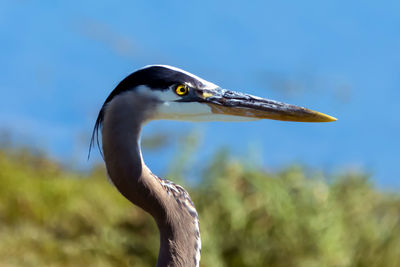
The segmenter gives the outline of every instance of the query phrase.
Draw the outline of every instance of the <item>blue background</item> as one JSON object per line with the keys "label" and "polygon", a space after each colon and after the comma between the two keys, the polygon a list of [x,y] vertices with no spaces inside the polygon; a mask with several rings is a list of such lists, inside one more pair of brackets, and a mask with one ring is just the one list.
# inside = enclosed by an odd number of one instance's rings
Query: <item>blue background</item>
{"label": "blue background", "polygon": [[195,162],[200,163],[211,160],[214,151],[222,146],[228,146],[236,156],[243,158],[253,158],[268,169],[275,169],[293,163],[302,163],[322,171],[334,172],[363,170],[372,174],[373,179],[384,188],[398,187],[400,183],[399,152],[400,117],[398,111],[400,96],[400,2],[396,1],[170,1],[1,1],[0,16],[0,129],[10,132],[19,143],[42,149],[59,160],[84,168],[101,160],[97,152],[90,162],[86,160],[90,133],[99,109],[109,93],[121,79],[136,69],[149,64],[168,64],[182,68],[223,87],[304,106],[338,117],[338,122],[325,124],[308,124],[267,121],[232,123],[214,123],[152,122],[144,130],[145,137],[164,132],[176,137],[161,151],[147,151],[144,156],[148,164],[158,174],[166,174],[168,164],[173,162],[179,142],[188,133],[196,131],[200,141]]}

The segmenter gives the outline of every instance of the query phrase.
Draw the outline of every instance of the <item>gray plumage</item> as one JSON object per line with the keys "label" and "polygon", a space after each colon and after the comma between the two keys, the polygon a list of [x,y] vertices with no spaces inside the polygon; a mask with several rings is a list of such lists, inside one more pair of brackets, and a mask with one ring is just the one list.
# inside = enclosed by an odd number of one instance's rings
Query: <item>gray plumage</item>
{"label": "gray plumage", "polygon": [[160,178],[153,174],[143,161],[139,143],[142,126],[150,120],[163,119],[188,120],[193,121],[218,120],[244,120],[269,119],[311,122],[324,122],[337,120],[327,115],[304,108],[223,89],[192,74],[173,67],[157,65],[146,67],[135,72],[120,82],[107,98],[99,113],[92,136],[91,148],[98,139],[100,129],[102,134],[102,151],[109,177],[121,194],[134,204],[140,207],[151,215],[156,221],[160,234],[160,247],[157,267],[199,267],[201,246],[198,214],[186,190],[170,181]]}

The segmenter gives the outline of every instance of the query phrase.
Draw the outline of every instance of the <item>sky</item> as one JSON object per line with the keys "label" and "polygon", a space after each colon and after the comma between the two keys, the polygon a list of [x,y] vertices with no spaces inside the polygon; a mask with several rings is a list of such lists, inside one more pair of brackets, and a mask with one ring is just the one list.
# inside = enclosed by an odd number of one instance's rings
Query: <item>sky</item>
{"label": "sky", "polygon": [[62,162],[67,162],[84,168],[102,160],[98,152],[87,162],[87,152],[90,135],[97,113],[105,99],[120,80],[135,70],[149,64],[166,64],[185,69],[222,87],[303,106],[331,115],[339,119],[337,122],[321,124],[277,122],[279,121],[191,123],[166,121],[152,122],[144,128],[144,137],[167,133],[172,141],[160,151],[145,151],[144,156],[147,163],[154,172],[163,175],[181,147],[178,143],[193,132],[199,140],[194,162],[202,163],[211,161],[214,153],[225,146],[238,158],[247,159],[252,157],[265,168],[271,170],[298,163],[326,172],[363,171],[369,173],[377,184],[385,188],[396,188],[400,186],[399,149],[400,118],[397,114],[400,98],[400,1],[210,1],[61,1],[1,0],[0,5],[0,91],[2,98],[0,109],[0,130],[11,134],[19,143],[39,148]]}

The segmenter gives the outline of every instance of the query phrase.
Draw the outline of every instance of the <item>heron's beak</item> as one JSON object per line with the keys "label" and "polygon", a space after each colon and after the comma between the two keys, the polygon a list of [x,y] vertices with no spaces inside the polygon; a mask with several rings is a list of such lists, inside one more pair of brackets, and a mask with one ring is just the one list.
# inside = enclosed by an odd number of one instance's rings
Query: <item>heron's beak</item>
{"label": "heron's beak", "polygon": [[215,114],[220,114],[244,117],[248,117],[258,119],[269,119],[285,121],[310,122],[327,122],[336,121],[337,119],[331,116],[315,111],[301,107],[263,98],[258,97],[238,92],[218,88],[211,90],[199,90],[198,95],[201,99],[202,102],[204,102],[211,107],[212,112]]}

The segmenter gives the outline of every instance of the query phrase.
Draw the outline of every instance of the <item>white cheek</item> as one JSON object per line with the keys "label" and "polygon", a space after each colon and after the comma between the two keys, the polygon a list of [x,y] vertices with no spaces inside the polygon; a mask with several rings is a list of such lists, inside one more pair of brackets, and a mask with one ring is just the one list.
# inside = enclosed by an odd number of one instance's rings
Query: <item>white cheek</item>
{"label": "white cheek", "polygon": [[157,112],[156,119],[161,119],[184,120],[190,120],[196,121],[196,117],[207,116],[212,115],[211,108],[204,104],[199,103],[195,102],[164,102],[157,106]]}
{"label": "white cheek", "polygon": [[246,121],[250,121],[259,120],[256,118],[235,116],[229,115],[218,114],[212,113],[211,108],[206,104],[199,103],[195,102],[164,102],[157,106],[157,110],[154,119],[163,119],[172,120],[191,121],[195,122],[208,121]]}
{"label": "white cheek", "polygon": [[144,85],[141,85],[137,87],[135,91],[138,93],[142,95],[145,95],[150,97],[155,98],[162,101],[174,101],[180,99],[180,97],[178,96],[173,92],[169,89],[164,90],[152,89]]}

